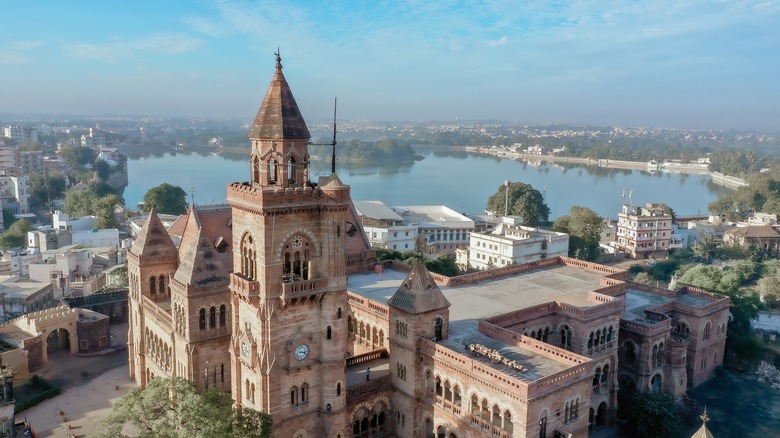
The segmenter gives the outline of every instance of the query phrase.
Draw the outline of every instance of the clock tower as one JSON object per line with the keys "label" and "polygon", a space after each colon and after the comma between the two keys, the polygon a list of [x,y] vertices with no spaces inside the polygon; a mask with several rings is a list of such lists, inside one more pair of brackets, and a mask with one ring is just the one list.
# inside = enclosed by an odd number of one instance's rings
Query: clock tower
{"label": "clock tower", "polygon": [[232,315],[232,339],[230,349],[232,373],[232,395],[237,404],[272,414],[275,436],[296,437],[337,437],[345,424],[345,353],[347,336],[346,312],[347,308],[345,240],[348,229],[347,217],[351,204],[349,187],[342,183],[336,174],[320,178],[316,184],[309,180],[309,132],[282,71],[281,59],[277,53],[275,74],[251,128],[250,181],[228,184],[227,196],[232,212],[232,227],[234,271],[230,276]]}

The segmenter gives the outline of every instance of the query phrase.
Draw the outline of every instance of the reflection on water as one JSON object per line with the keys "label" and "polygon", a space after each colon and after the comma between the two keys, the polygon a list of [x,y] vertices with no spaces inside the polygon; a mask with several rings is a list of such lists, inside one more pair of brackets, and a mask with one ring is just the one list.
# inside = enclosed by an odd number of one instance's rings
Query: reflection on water
{"label": "reflection on water", "polygon": [[[461,212],[481,213],[488,198],[507,180],[524,182],[543,192],[554,218],[567,213],[572,205],[588,206],[600,214],[615,217],[624,201],[622,193],[633,193],[633,203],[665,202],[681,215],[707,211],[707,205],[721,196],[731,193],[730,189],[713,183],[709,175],[675,174],[608,168],[591,165],[534,161],[520,161],[462,151],[421,148],[417,151],[425,160],[410,163],[364,166],[348,163],[336,163],[341,180],[350,185],[353,199],[362,200],[380,200],[390,205],[431,205],[442,204]],[[128,168],[130,183],[124,193],[129,206],[135,206],[147,190],[164,182],[180,186],[188,192],[194,190],[195,202],[204,204],[225,202],[227,182],[249,180],[248,152],[232,152],[216,155],[210,152],[186,153],[160,153],[142,158],[129,156]],[[319,177],[330,174],[330,160],[312,160],[310,172],[311,179],[316,182]]]}

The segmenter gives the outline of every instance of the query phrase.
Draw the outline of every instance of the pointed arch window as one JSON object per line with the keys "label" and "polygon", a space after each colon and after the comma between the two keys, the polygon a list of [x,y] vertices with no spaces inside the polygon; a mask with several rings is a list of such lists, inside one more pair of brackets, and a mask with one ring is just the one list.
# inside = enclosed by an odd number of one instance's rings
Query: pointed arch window
{"label": "pointed arch window", "polygon": [[220,306],[219,321],[219,323],[220,327],[224,327],[226,324],[226,307],[224,304]]}
{"label": "pointed arch window", "polygon": [[154,277],[150,277],[150,282],[149,280],[150,286],[150,293],[151,295],[155,295],[157,293],[156,282],[156,278]]}
{"label": "pointed arch window", "polygon": [[277,164],[275,159],[271,158],[268,162],[268,185],[272,185],[276,184],[277,178]]}
{"label": "pointed arch window", "polygon": [[163,275],[160,275],[158,280],[159,292],[161,294],[166,294],[165,281],[165,279]]}
{"label": "pointed arch window", "polygon": [[216,326],[216,307],[212,306],[209,311],[209,327],[211,328],[215,328]]}
{"label": "pointed arch window", "polygon": [[206,330],[206,310],[203,308],[199,310],[199,329],[202,330]]}
{"label": "pointed arch window", "polygon": [[296,163],[294,158],[292,157],[291,156],[288,162],[288,183],[293,185],[296,181]]}
{"label": "pointed arch window", "polygon": [[434,323],[435,341],[440,341],[444,338],[442,336],[443,328],[443,321],[441,317],[437,317]]}

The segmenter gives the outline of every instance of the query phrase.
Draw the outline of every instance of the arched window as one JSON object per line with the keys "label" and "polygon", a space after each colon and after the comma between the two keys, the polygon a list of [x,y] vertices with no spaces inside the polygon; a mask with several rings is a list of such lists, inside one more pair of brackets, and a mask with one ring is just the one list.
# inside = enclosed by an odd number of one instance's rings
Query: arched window
{"label": "arched window", "polygon": [[539,438],[546,438],[547,436],[546,432],[547,424],[547,413],[546,411],[541,414],[539,422]]}
{"label": "arched window", "polygon": [[492,424],[495,426],[501,426],[502,417],[501,414],[500,409],[498,405],[494,405],[492,409]]}
{"label": "arched window", "polygon": [[156,282],[156,278],[154,277],[150,277],[150,294],[154,295],[157,293]]}
{"label": "arched window", "polygon": [[298,404],[298,390],[296,386],[293,386],[290,391],[290,404],[294,406]]}
{"label": "arched window", "polygon": [[291,157],[288,162],[288,182],[293,185],[296,181],[295,162],[295,158]]}
{"label": "arched window", "polygon": [[277,165],[275,159],[271,158],[268,162],[268,184],[271,185],[275,184],[277,179]]}
{"label": "arched window", "polygon": [[300,399],[301,403],[306,403],[308,399],[308,384],[304,383],[301,387],[300,394]]}
{"label": "arched window", "polygon": [[652,350],[651,365],[655,365],[657,361],[658,350],[658,346],[656,345],[654,345]]}
{"label": "arched window", "polygon": [[206,312],[203,308],[199,310],[199,329],[201,330],[205,330],[206,328]]}
{"label": "arched window", "polygon": [[221,304],[220,308],[219,319],[219,323],[220,327],[224,327],[226,323],[226,306]]}
{"label": "arched window", "polygon": [[158,280],[159,292],[161,294],[165,294],[166,292],[165,283],[165,279],[163,275],[160,275]]}
{"label": "arched window", "polygon": [[339,381],[336,386],[336,395],[339,396],[341,395],[341,384]]}
{"label": "arched window", "polygon": [[341,319],[342,317],[342,308],[340,307],[338,307],[337,312],[337,319]]}
{"label": "arched window", "polygon": [[216,309],[213,305],[209,310],[209,327],[211,328],[215,328],[216,326]]}
{"label": "arched window", "polygon": [[460,389],[458,385],[455,385],[454,389],[453,390],[453,404],[458,407],[461,407],[461,396]]}
{"label": "arched window", "polygon": [[435,391],[437,396],[441,396],[443,395],[442,388],[441,380],[437,375],[435,378]]}
{"label": "arched window", "polygon": [[442,318],[438,317],[437,317],[434,322],[435,341],[441,341],[442,339],[442,330],[443,322]]}
{"label": "arched window", "polygon": [[511,414],[508,410],[504,412],[503,425],[504,430],[507,431],[510,436],[513,434],[513,426]]}
{"label": "arched window", "polygon": [[599,345],[601,336],[601,331],[599,330],[597,330],[595,335],[594,342],[594,347]]}
{"label": "arched window", "polygon": [[704,340],[708,340],[710,337],[710,331],[711,325],[709,321],[705,324],[704,330],[703,337]]}
{"label": "arched window", "polygon": [[659,345],[658,354],[656,364],[658,366],[662,366],[664,362],[665,356],[664,348],[664,344],[662,341]]}
{"label": "arched window", "polygon": [[327,326],[326,333],[326,339],[330,340],[331,338],[332,340],[332,330],[331,326]]}
{"label": "arched window", "polygon": [[255,280],[255,267],[253,237],[248,233],[244,235],[241,244],[241,275],[251,280]]}
{"label": "arched window", "polygon": [[635,362],[636,358],[636,353],[635,344],[632,342],[628,341],[624,343],[624,354],[625,358],[628,362],[633,364]]}
{"label": "arched window", "polygon": [[608,379],[609,369],[609,365],[605,365],[602,372],[601,379],[601,383],[606,383]]}
{"label": "arched window", "polygon": [[446,438],[446,431],[444,427],[442,426],[438,426],[437,429],[437,438]]}
{"label": "arched window", "polygon": [[606,340],[608,341],[606,342],[611,342],[613,337],[613,327],[610,326],[608,330],[607,336]]}
{"label": "arched window", "polygon": [[594,334],[591,332],[589,336],[588,344],[587,345],[589,349],[593,347],[594,341]]}
{"label": "arched window", "polygon": [[598,386],[601,374],[601,368],[596,368],[594,376],[592,381],[592,385],[593,387],[597,387]]}

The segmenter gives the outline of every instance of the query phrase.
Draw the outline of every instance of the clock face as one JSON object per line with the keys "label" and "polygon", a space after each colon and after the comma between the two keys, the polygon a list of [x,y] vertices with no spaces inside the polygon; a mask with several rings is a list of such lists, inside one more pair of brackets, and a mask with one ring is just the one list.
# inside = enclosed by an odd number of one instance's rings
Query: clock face
{"label": "clock face", "polygon": [[241,345],[242,354],[246,357],[248,357],[250,352],[250,345],[247,341],[243,341]]}
{"label": "clock face", "polygon": [[299,361],[306,359],[309,353],[309,346],[306,344],[301,344],[295,349],[294,354],[295,359]]}

